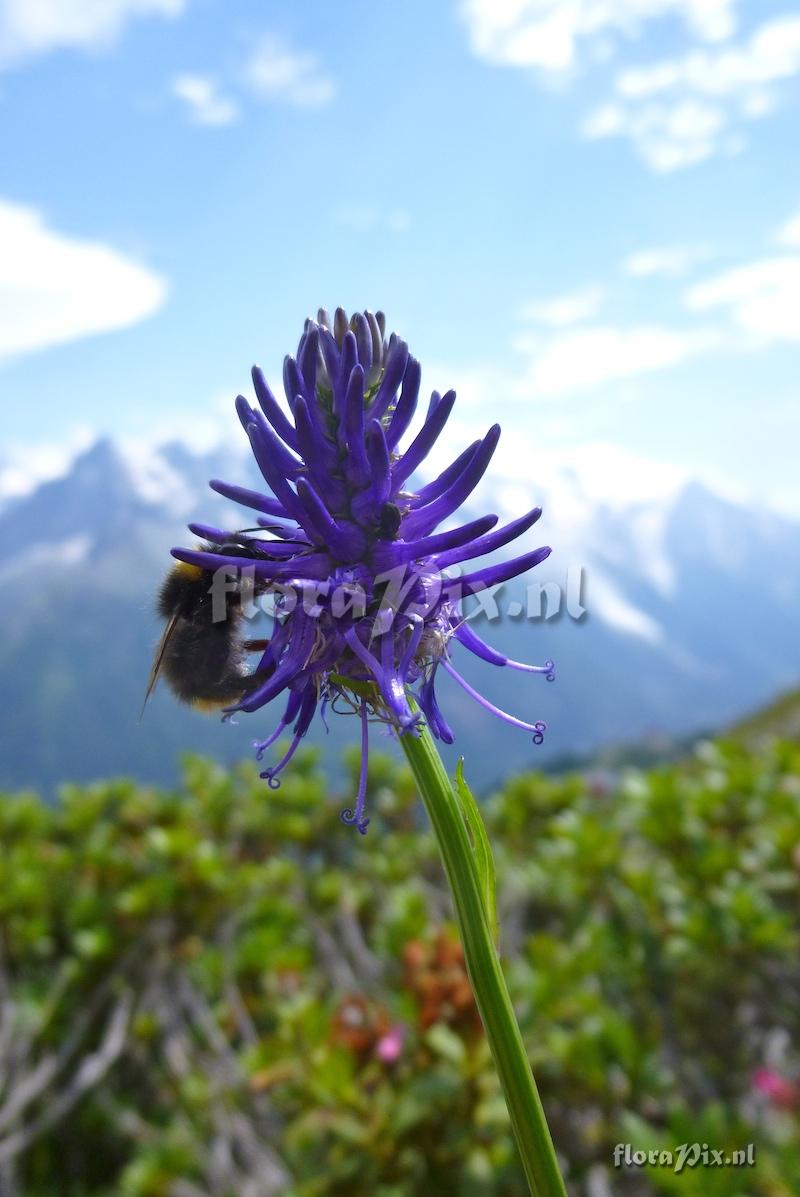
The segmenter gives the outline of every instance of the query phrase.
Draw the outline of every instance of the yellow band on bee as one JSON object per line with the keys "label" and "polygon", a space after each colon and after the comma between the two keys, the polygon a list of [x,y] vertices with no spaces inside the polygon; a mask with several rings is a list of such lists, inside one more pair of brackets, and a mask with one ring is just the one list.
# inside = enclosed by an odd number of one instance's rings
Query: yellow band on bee
{"label": "yellow band on bee", "polygon": [[222,700],[206,699],[193,699],[191,706],[202,712],[209,713],[214,713],[228,704],[229,699]]}
{"label": "yellow band on bee", "polygon": [[186,575],[186,576],[196,578],[202,576],[204,572],[200,566],[186,562],[179,562],[174,566],[174,571]]}

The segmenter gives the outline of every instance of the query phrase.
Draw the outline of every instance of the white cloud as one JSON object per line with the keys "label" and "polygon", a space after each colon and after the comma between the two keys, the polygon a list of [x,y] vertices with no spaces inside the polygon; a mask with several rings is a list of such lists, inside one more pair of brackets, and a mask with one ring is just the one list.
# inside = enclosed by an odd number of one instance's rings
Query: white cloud
{"label": "white cloud", "polygon": [[699,262],[707,258],[710,251],[703,246],[664,246],[644,249],[631,254],[623,264],[623,272],[630,276],[640,278],[656,276],[669,277],[678,277],[686,274]]}
{"label": "white cloud", "polygon": [[294,50],[284,39],[272,34],[267,34],[260,39],[245,68],[245,79],[255,93],[265,99],[282,101],[295,106],[310,108],[324,106],[332,100],[336,93],[335,83],[322,69],[316,55],[310,52]]}
{"label": "white cloud", "polygon": [[33,492],[41,483],[66,475],[77,455],[89,447],[96,438],[96,433],[88,427],[82,426],[74,429],[62,440],[57,443],[41,443],[13,444],[5,446],[0,457],[0,506],[12,498],[17,498]]}
{"label": "white cloud", "polygon": [[[661,93],[685,89],[706,96],[744,98],[752,102],[752,88],[757,96],[763,96],[763,87],[800,72],[800,16],[785,16],[769,21],[756,30],[747,41],[737,46],[726,46],[716,50],[695,50],[684,57],[621,73],[616,82],[618,93],[627,99],[639,99]],[[763,99],[755,104],[757,110],[765,105]]]}
{"label": "white cloud", "polygon": [[60,344],[92,334],[124,328],[145,319],[160,307],[166,297],[166,283],[150,270],[104,244],[72,238],[50,229],[36,209],[0,200],[0,309],[4,313],[0,326],[0,360]]}
{"label": "white cloud", "polygon": [[777,239],[780,244],[792,247],[800,247],[800,209],[778,230]]}
{"label": "white cloud", "polygon": [[685,301],[690,311],[703,312],[718,309],[727,310],[735,327],[749,337],[753,346],[758,347],[776,342],[800,340],[800,257],[788,256],[761,259],[727,271],[693,286],[686,292]]}
{"label": "white cloud", "polygon": [[736,0],[462,0],[461,11],[467,26],[471,47],[476,55],[496,65],[539,68],[551,72],[563,71],[575,66],[584,47],[592,55],[599,47],[608,52],[608,34],[636,35],[648,21],[666,17],[680,18],[694,35],[705,41],[721,41],[733,34]]}
{"label": "white cloud", "polygon": [[583,136],[591,140],[621,135],[626,132],[627,114],[619,104],[613,103],[606,103],[592,113],[585,121],[582,130]]}
{"label": "white cloud", "polygon": [[603,301],[604,293],[602,287],[590,286],[575,292],[554,297],[547,300],[535,301],[525,305],[521,314],[524,319],[554,327],[564,327],[579,323],[595,314]]}
{"label": "white cloud", "polygon": [[682,57],[624,71],[615,80],[616,99],[597,110],[584,125],[584,135],[590,138],[621,136],[629,138],[640,155],[654,170],[667,171],[685,167],[721,152],[736,152],[743,143],[740,135],[730,135],[742,122],[763,119],[777,109],[781,98],[775,86],[800,72],[800,16],[785,16],[766,22],[738,45],[727,45],[717,49],[695,48]]}
{"label": "white cloud", "polygon": [[748,120],[755,120],[762,119],[774,112],[779,107],[779,99],[775,92],[764,89],[749,91],[740,98],[739,105],[742,116]]}
{"label": "white cloud", "polygon": [[705,330],[687,331],[645,325],[629,327],[593,326],[573,330],[536,343],[532,341],[527,346],[531,354],[531,363],[526,376],[516,387],[517,397],[555,397],[593,389],[603,384],[672,367],[713,346],[717,335]]}
{"label": "white cloud", "polygon": [[[697,163],[726,148],[724,137],[728,124],[727,115],[722,108],[692,99],[684,99],[675,104],[649,103],[641,108],[612,103],[601,108],[588,119],[583,128],[583,135],[591,139],[623,136],[631,140],[641,157],[657,172],[666,173]],[[733,148],[729,141],[727,148]]]}
{"label": "white cloud", "polygon": [[682,28],[686,50],[672,58],[621,71],[614,82],[613,94],[600,103],[583,123],[582,134],[589,139],[625,137],[653,171],[667,172],[685,168],[719,154],[739,153],[744,144],[741,126],[771,115],[783,100],[779,84],[800,72],[800,15],[786,14],[768,20],[735,43],[737,0],[460,0],[473,53],[494,65],[535,69],[548,78],[561,78],[586,64],[596,67],[613,59],[623,42],[628,43],[652,25],[669,19]]}
{"label": "white cloud", "polygon": [[171,91],[186,104],[195,123],[208,126],[218,127],[230,124],[238,118],[238,109],[235,102],[221,93],[215,81],[211,77],[189,74],[181,74],[172,80]]}
{"label": "white cloud", "polygon": [[188,0],[0,0],[0,66],[18,63],[31,57],[64,47],[92,49],[109,45],[116,40],[127,21],[133,18],[152,15],[174,17],[181,15]]}
{"label": "white cloud", "polygon": [[[676,328],[653,324],[611,325],[592,324],[543,330],[532,328],[511,340],[514,355],[501,367],[484,363],[455,367],[441,363],[425,372],[435,386],[442,379],[457,391],[462,422],[468,417],[470,435],[478,436],[486,412],[500,401],[547,406],[556,420],[556,409],[564,411],[563,405],[550,402],[587,393],[676,366],[724,344],[725,333],[713,327]],[[622,395],[619,387],[609,397]]]}

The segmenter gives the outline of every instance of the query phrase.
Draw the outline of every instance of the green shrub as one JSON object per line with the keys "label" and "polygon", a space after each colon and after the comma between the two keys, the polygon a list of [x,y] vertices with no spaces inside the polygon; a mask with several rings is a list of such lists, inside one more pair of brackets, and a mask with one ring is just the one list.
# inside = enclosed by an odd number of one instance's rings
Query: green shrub
{"label": "green shrub", "polygon": [[[371,765],[371,827],[365,841],[338,821],[343,795],[333,796],[309,752],[274,793],[246,766],[229,773],[191,758],[179,792],[161,792],[126,781],[66,790],[54,809],[27,795],[0,800],[0,1193],[8,1197],[331,1197],[429,1194],[510,1197],[524,1192],[501,1097],[470,995],[436,855],[406,771],[378,758]],[[790,1197],[800,1191],[799,1062],[800,747],[779,742],[753,754],[734,744],[708,744],[687,764],[615,779],[518,777],[484,804],[497,859],[503,957],[548,1115],[574,1194],[708,1194],[712,1197]],[[613,1168],[615,1143],[649,1151],[696,1141],[727,1151],[755,1143],[755,1168]]]}

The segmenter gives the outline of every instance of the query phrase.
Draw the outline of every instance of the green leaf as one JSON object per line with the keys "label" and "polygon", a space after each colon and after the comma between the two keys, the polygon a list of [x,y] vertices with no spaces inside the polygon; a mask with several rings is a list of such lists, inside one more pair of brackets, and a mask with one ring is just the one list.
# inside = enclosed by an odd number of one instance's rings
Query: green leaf
{"label": "green leaf", "polygon": [[495,942],[499,941],[496,908],[496,880],[494,860],[483,820],[477,803],[464,778],[463,757],[458,760],[456,768],[456,791],[464,819],[471,839],[487,921]]}
{"label": "green leaf", "polygon": [[466,1053],[464,1042],[452,1029],[443,1023],[436,1023],[428,1031],[425,1036],[425,1042],[439,1055],[450,1063],[459,1066],[463,1063]]}

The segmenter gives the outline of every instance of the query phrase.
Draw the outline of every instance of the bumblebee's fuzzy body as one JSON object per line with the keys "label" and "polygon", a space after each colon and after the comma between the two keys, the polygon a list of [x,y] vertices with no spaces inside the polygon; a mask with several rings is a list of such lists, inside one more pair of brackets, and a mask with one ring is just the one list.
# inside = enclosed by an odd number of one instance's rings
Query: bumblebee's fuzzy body
{"label": "bumblebee's fuzzy body", "polygon": [[[177,698],[200,709],[213,710],[236,702],[254,685],[264,679],[263,671],[249,672],[245,664],[247,652],[265,651],[268,640],[243,640],[240,635],[243,620],[241,580],[224,586],[225,618],[220,618],[219,603],[221,595],[211,594],[215,570],[180,562],[166,576],[158,594],[157,611],[166,624],[152,667],[142,709],[162,675]],[[203,545],[203,552],[251,559],[253,550],[235,541]],[[263,593],[266,587],[257,581],[251,583],[251,597]],[[268,555],[268,549],[261,548],[260,555]]]}
{"label": "bumblebee's fuzzy body", "polygon": [[168,623],[157,662],[157,675],[162,674],[178,699],[186,703],[212,708],[235,702],[247,688],[247,675],[244,669],[244,649],[239,638],[242,616],[240,593],[236,589],[226,595],[226,618],[214,621],[211,593],[212,572],[180,563],[167,574],[159,593],[157,607],[159,615]]}

